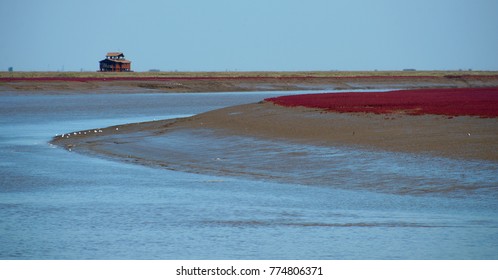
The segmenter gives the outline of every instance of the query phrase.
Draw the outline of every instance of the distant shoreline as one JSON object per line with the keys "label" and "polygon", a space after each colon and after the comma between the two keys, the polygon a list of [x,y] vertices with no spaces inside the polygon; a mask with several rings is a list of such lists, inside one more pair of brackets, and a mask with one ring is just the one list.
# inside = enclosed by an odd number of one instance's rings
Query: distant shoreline
{"label": "distant shoreline", "polygon": [[400,71],[395,71],[162,71],[156,72],[152,71],[144,72],[111,72],[89,71],[16,71],[9,72],[7,71],[0,71],[0,78],[20,78],[53,77],[72,78],[70,77],[81,78],[103,78],[118,77],[147,78],[162,77],[166,78],[179,77],[278,77],[347,77],[370,76],[384,77],[391,76],[483,76],[498,75],[498,71],[448,71],[444,70],[424,71]]}
{"label": "distant shoreline", "polygon": [[219,92],[269,91],[324,90],[398,89],[490,87],[498,86],[498,72],[494,71],[376,71],[341,72],[329,71],[331,72],[126,72],[118,73],[96,72],[0,72],[0,92],[12,92],[36,94],[38,92],[61,94],[68,93],[174,93]]}

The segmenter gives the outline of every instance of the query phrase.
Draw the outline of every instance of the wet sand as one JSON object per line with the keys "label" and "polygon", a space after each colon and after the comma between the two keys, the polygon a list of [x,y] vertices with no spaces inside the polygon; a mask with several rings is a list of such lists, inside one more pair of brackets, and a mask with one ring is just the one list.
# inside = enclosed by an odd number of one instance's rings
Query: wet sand
{"label": "wet sand", "polygon": [[[498,118],[481,118],[464,114],[439,115],[423,112],[416,116],[408,114],[413,108],[370,113],[363,111],[332,111],[327,108],[283,107],[270,102],[260,102],[212,111],[189,118],[138,124],[130,124],[111,128],[77,132],[54,138],[53,142],[73,150],[85,149],[104,154],[110,152],[98,147],[116,142],[122,152],[114,156],[132,158],[134,154],[128,151],[126,143],[139,142],[144,135],[162,134],[174,129],[210,129],[223,134],[243,135],[323,145],[341,145],[371,148],[389,151],[423,153],[459,158],[498,160]],[[244,73],[233,76],[225,73],[198,73],[194,75],[146,76],[140,73],[118,74],[91,74],[96,76],[88,76],[77,74],[73,77],[59,76],[34,76],[0,77],[0,92],[10,92],[26,94],[46,93],[61,94],[86,93],[167,93],[293,90],[356,89],[398,89],[473,88],[498,87],[498,74],[486,74],[424,73],[385,73],[367,72],[354,76],[333,72],[317,73]]]}
{"label": "wet sand", "polygon": [[[72,150],[82,150],[145,162],[148,156],[142,150],[139,157],[133,154],[133,149],[140,145],[142,137],[161,135],[176,130],[192,130],[208,129],[222,135],[239,135],[320,145],[357,147],[397,152],[420,153],[451,158],[456,158],[498,161],[498,118],[484,118],[473,116],[453,116],[428,114],[420,115],[409,115],[402,111],[386,114],[362,113],[342,113],[327,111],[321,109],[301,107],[284,107],[268,101],[264,101],[254,104],[242,105],[215,110],[187,118],[126,125],[82,132],[75,132],[54,138],[54,143]],[[164,165],[173,160],[170,154],[158,155],[162,149],[146,148],[154,154],[154,158],[164,158]]]}

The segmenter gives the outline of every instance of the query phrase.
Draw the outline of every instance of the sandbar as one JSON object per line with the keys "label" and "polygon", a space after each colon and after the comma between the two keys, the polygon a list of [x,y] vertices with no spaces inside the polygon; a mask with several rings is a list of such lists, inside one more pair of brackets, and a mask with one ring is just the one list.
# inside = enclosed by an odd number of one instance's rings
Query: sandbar
{"label": "sandbar", "polygon": [[[315,145],[345,146],[408,153],[416,153],[460,159],[498,161],[498,117],[491,115],[475,115],[455,112],[449,109],[459,106],[459,101],[446,109],[451,113],[443,114],[426,112],[422,109],[413,111],[411,107],[403,111],[394,100],[403,103],[403,92],[395,91],[390,94],[392,110],[377,112],[362,111],[344,112],[310,106],[283,106],[278,104],[278,98],[262,101],[258,103],[235,106],[212,111],[186,118],[125,125],[107,128],[97,133],[86,133],[73,132],[68,135],[54,137],[53,143],[75,151],[91,152],[120,158],[133,159],[137,161],[147,161],[147,155],[135,156],[126,145],[140,146],[141,137],[166,134],[174,130],[191,130],[208,129],[224,135],[239,135],[285,141],[292,141]],[[487,103],[495,112],[497,107],[493,100],[497,100],[498,88],[489,89],[488,99],[479,99],[479,104]],[[153,151],[155,158],[164,158],[163,162],[154,163],[167,166],[169,162],[176,160],[170,154],[156,155],[161,150],[147,149]],[[479,92],[484,90],[467,89],[462,91],[472,96],[472,92]],[[313,99],[313,95],[299,97],[304,101]],[[110,153],[103,148],[115,145]],[[419,94],[424,95],[423,89]],[[363,108],[369,108],[368,104]]]}

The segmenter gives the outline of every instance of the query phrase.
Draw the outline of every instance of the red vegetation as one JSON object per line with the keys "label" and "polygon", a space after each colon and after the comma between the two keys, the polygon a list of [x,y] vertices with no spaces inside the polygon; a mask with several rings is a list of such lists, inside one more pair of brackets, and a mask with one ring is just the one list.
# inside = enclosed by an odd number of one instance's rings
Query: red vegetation
{"label": "red vegetation", "polygon": [[498,88],[468,88],[434,89],[401,90],[385,92],[353,92],[339,93],[311,94],[284,96],[265,99],[278,105],[289,107],[294,107],[301,106],[343,113],[350,112],[360,112],[381,114],[401,112],[412,115],[417,115],[430,114],[452,116],[477,116],[487,118],[491,118],[498,117]]}

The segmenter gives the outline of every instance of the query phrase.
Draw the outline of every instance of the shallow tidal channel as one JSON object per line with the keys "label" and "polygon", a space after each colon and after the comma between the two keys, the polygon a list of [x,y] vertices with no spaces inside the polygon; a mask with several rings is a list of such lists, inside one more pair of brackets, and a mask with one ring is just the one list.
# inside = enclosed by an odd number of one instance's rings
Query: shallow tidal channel
{"label": "shallow tidal channel", "polygon": [[71,152],[48,144],[56,134],[134,122],[184,117],[227,106],[255,102],[285,93],[279,92],[251,93],[147,94],[1,94],[0,103],[0,259],[497,259],[498,254],[498,164],[493,162],[460,160],[350,148],[324,147],[235,136],[221,136],[208,130],[180,131],[142,139],[157,147],[158,141],[178,159],[167,168],[129,163],[108,158]]}

